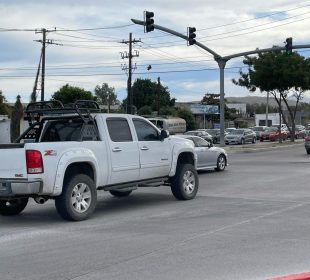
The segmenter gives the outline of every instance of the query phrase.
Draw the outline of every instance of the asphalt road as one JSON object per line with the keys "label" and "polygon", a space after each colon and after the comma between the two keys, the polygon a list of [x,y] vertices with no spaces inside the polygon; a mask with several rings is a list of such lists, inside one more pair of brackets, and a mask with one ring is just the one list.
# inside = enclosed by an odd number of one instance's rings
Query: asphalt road
{"label": "asphalt road", "polygon": [[195,200],[187,201],[175,201],[168,187],[140,189],[127,198],[115,198],[105,192],[101,193],[95,215],[89,220],[76,223],[63,221],[55,212],[53,200],[41,206],[31,202],[20,216],[12,217],[0,217],[0,280],[30,280],[48,279],[63,280],[135,279],[140,280],[193,279],[266,279],[277,276],[310,271],[310,170],[310,158],[306,153],[302,144],[291,147],[251,153],[229,152],[229,165],[224,172],[208,172],[200,173],[200,189]]}

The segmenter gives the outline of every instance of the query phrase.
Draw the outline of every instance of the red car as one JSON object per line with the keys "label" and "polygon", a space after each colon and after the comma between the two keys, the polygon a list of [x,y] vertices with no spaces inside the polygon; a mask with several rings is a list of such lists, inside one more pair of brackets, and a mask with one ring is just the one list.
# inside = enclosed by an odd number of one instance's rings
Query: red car
{"label": "red car", "polygon": [[[265,131],[261,132],[260,137],[260,141],[268,140],[270,141],[274,141],[279,140],[280,136],[279,129],[276,127],[267,127]],[[286,131],[281,131],[281,139],[286,141],[288,136]]]}

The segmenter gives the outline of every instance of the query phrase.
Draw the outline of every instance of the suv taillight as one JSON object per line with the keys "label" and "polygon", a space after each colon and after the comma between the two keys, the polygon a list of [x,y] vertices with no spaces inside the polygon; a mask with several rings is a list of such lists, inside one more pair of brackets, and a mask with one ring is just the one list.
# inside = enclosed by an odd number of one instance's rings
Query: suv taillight
{"label": "suv taillight", "polygon": [[34,174],[43,173],[43,164],[42,157],[40,151],[32,150],[26,150],[26,159],[27,173],[30,174]]}
{"label": "suv taillight", "polygon": [[306,140],[304,141],[310,141],[310,136],[306,136],[304,139]]}

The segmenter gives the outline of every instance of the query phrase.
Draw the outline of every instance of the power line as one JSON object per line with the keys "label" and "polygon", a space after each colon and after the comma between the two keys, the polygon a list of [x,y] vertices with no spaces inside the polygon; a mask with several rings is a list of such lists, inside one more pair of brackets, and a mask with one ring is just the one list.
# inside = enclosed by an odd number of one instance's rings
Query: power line
{"label": "power line", "polygon": [[216,26],[205,28],[199,29],[196,31],[208,30],[220,28],[228,26],[234,25],[251,21],[258,20],[256,19],[269,18],[275,16],[275,15],[284,14],[291,11],[304,8],[310,6],[310,4],[308,4],[303,6],[302,6],[286,10],[278,12],[273,13],[266,15],[261,16],[250,19],[239,21],[231,23]]}

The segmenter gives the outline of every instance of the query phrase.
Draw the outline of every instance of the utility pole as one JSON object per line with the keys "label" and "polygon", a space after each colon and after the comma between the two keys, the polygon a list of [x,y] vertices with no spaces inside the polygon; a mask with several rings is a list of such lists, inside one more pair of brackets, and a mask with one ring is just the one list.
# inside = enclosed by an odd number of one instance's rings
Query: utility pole
{"label": "utility pole", "polygon": [[46,40],[46,36],[47,32],[55,32],[56,30],[56,28],[52,30],[48,30],[44,28],[39,31],[35,31],[35,33],[42,33],[43,37],[42,40],[34,40],[41,43],[42,43],[42,62],[41,81],[41,101],[44,101],[45,87],[45,54],[46,44],[62,45],[60,44],[54,43],[53,40]]}
{"label": "utility pole", "polygon": [[157,93],[157,114],[159,117],[160,103],[160,85],[161,87],[160,81],[160,77],[158,77]]}
{"label": "utility pole", "polygon": [[[124,41],[123,39],[122,43],[130,45],[129,46],[129,51],[127,55],[127,52],[121,53],[122,60],[123,59],[128,58],[129,62],[129,66],[128,68],[124,66],[123,67],[122,69],[124,70],[128,70],[127,90],[127,113],[129,114],[133,114],[133,105],[132,86],[131,88],[132,80],[132,69],[133,71],[132,63],[132,59],[133,57],[137,57],[139,56],[139,52],[135,51],[135,53],[133,56],[132,51],[132,44],[134,43],[141,42],[141,40],[132,39],[132,33],[130,33],[129,36],[129,41]],[[134,70],[136,68],[135,66]]]}
{"label": "utility pole", "polygon": [[34,85],[32,94],[31,95],[30,101],[32,102],[36,102],[37,94],[38,76],[39,77],[41,67],[42,55],[42,50],[41,53],[40,58],[37,71]]}

